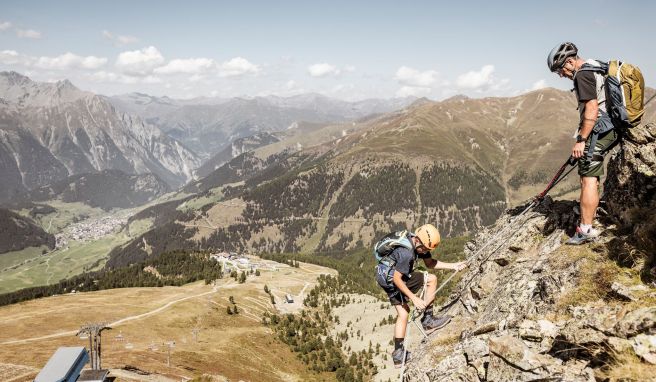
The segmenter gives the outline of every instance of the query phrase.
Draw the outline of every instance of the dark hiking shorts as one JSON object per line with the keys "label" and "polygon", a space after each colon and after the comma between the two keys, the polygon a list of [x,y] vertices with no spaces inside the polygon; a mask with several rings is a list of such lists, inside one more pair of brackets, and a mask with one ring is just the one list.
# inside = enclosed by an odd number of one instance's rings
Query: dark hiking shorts
{"label": "dark hiking shorts", "polygon": [[[585,156],[578,161],[578,174],[582,177],[600,177],[604,175],[604,161],[594,161],[588,158],[587,155],[591,141],[590,137],[586,142],[585,149]],[[617,135],[614,129],[604,134],[599,135],[594,150],[594,155],[599,155],[617,139]]]}
{"label": "dark hiking shorts", "polygon": [[[388,296],[390,301],[391,305],[401,305],[406,304],[410,301],[408,296],[404,295],[400,290],[393,285],[393,283],[387,283],[386,282],[384,286],[379,280],[379,285],[384,289]],[[424,284],[424,274],[421,272],[412,272],[406,281],[406,277],[403,278],[408,288],[411,292],[416,294],[420,291]]]}

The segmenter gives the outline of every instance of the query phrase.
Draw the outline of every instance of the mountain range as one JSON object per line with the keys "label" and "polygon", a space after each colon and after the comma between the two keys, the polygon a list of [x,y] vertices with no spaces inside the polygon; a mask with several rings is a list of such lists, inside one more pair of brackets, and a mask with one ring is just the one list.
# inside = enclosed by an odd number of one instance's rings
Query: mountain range
{"label": "mountain range", "polygon": [[131,93],[107,98],[120,110],[138,115],[189,147],[202,158],[206,159],[215,155],[235,140],[263,132],[271,133],[294,127],[298,122],[325,123],[333,123],[353,120],[374,114],[386,113],[405,107],[417,99],[412,97],[389,99],[370,99],[354,102],[349,102],[311,93],[284,98],[276,96],[245,98],[200,98],[189,100],[174,100],[167,97],[155,97],[137,93]]}
{"label": "mountain range", "polygon": [[113,97],[100,96],[77,88],[67,80],[52,83],[36,82],[16,72],[0,72],[0,175],[4,181],[0,193],[0,202],[6,201],[29,190],[45,186],[65,179],[70,176],[107,170],[119,170],[127,174],[154,174],[174,189],[197,177],[193,172],[205,162],[210,162],[199,174],[203,176],[238,153],[238,145],[245,149],[253,145],[238,143],[251,136],[262,133],[267,134],[291,128],[305,122],[339,122],[399,108],[412,102],[413,98],[345,102],[314,94],[284,98],[271,96],[246,99],[199,98],[190,100],[180,100],[137,93]]}
{"label": "mountain range", "polygon": [[[426,222],[437,224],[445,237],[469,234],[494,221],[505,208],[538,193],[568,157],[573,143],[572,136],[578,120],[574,96],[569,92],[548,88],[514,97],[474,99],[459,96],[439,102],[417,102],[401,110],[349,123],[303,126],[288,131],[275,142],[241,154],[202,178],[186,185],[185,192],[196,193],[159,212],[172,218],[161,229],[168,233],[176,232],[181,240],[157,243],[157,238],[167,236],[156,228],[113,252],[114,264],[125,264],[154,252],[182,247],[216,248],[261,252],[288,252],[337,251],[369,245],[379,237],[394,229],[415,227]],[[576,176],[571,176],[551,193],[555,196],[567,194],[574,198],[579,187]],[[656,108],[649,104],[645,120],[653,119]]]}
{"label": "mountain range", "polygon": [[[578,118],[574,96],[569,92],[548,88],[513,97],[468,98],[461,95],[437,102],[424,99],[348,103],[310,94],[291,98],[261,97],[250,99],[200,99],[183,101],[138,94],[109,98],[81,92],[65,81],[53,84],[37,84],[15,73],[3,74],[2,115],[14,124],[2,129],[4,142],[20,142],[23,146],[5,144],[0,152],[9,190],[34,189],[60,180],[64,182],[38,190],[32,195],[54,195],[58,198],[73,196],[72,187],[93,192],[99,188],[78,186],[98,177],[67,178],[71,174],[93,173],[111,166],[127,174],[152,173],[176,189],[183,181],[171,182],[171,172],[139,171],[128,164],[140,163],[135,159],[122,161],[126,138],[100,142],[106,146],[85,144],[85,137],[134,136],[135,122],[142,134],[147,130],[162,143],[168,142],[194,161],[158,161],[181,165],[187,183],[181,196],[156,204],[131,218],[156,217],[156,223],[152,229],[125,245],[114,249],[109,264],[126,264],[152,254],[179,248],[216,248],[258,252],[339,251],[369,244],[392,229],[411,228],[429,221],[437,225],[445,236],[467,235],[492,222],[508,207],[539,192],[569,155]],[[573,175],[552,192],[556,196],[566,194],[574,197],[579,184]],[[168,189],[155,181],[140,201],[148,201]],[[33,172],[7,171],[12,168],[30,168],[30,159],[47,165],[44,169],[32,164]],[[653,119],[656,108],[649,104],[645,120]],[[378,114],[377,112],[404,105],[399,109]],[[655,92],[648,88],[647,98]]]}
{"label": "mountain range", "polygon": [[130,174],[153,173],[172,186],[178,186],[191,179],[193,169],[200,165],[199,157],[179,142],[163,133],[156,127],[145,122],[139,117],[118,111],[102,97],[78,89],[66,80],[53,83],[39,83],[15,72],[1,72],[0,77],[0,176],[6,181],[0,192],[0,200],[6,200],[17,194],[64,179],[71,175],[114,169]]}

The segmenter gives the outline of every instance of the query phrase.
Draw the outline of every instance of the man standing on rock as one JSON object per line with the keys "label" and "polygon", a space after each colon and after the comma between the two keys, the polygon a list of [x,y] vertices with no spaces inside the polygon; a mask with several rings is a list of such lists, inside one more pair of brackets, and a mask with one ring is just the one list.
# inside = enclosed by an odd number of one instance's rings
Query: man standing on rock
{"label": "man standing on rock", "polygon": [[594,239],[600,233],[592,225],[599,202],[599,179],[604,173],[604,159],[603,154],[617,139],[617,134],[615,129],[599,134],[592,150],[589,149],[592,142],[593,130],[598,123],[604,123],[607,119],[601,120],[602,111],[607,114],[604,78],[600,73],[589,70],[580,70],[584,64],[595,66],[600,66],[600,62],[593,60],[585,60],[578,56],[578,49],[573,43],[565,42],[552,49],[547,60],[549,69],[560,76],[573,80],[574,90],[577,98],[580,115],[580,121],[576,136],[576,142],[572,149],[572,157],[578,159],[578,171],[581,181],[580,206],[580,223],[576,230],[575,235],[568,240],[566,244],[579,245]]}
{"label": "man standing on rock", "polygon": [[[376,243],[374,251],[378,262],[376,279],[378,283],[386,292],[392,305],[396,309],[397,315],[394,334],[394,344],[395,348],[392,356],[395,367],[400,367],[403,362],[403,345],[410,310],[407,302],[412,301],[416,309],[425,311],[421,322],[425,331],[431,332],[445,326],[451,320],[450,316],[433,317],[432,305],[437,287],[437,277],[429,273],[425,278],[422,272],[413,271],[415,260],[422,258],[427,268],[438,269],[449,269],[458,271],[466,267],[466,262],[446,263],[435,260],[431,256],[430,251],[435,249],[440,242],[440,235],[436,227],[428,223],[418,228],[415,233],[404,231],[391,233]],[[416,295],[425,284],[424,299]],[[410,359],[406,351],[406,362]]]}

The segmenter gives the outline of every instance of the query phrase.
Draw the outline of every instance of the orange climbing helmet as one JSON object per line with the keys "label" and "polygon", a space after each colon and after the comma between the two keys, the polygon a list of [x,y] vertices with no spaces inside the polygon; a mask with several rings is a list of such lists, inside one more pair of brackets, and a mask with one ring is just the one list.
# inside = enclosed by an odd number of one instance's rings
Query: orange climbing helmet
{"label": "orange climbing helmet", "polygon": [[439,245],[440,241],[440,236],[439,232],[437,228],[431,224],[425,224],[418,228],[415,232],[415,234],[419,239],[424,246],[430,250],[435,249]]}

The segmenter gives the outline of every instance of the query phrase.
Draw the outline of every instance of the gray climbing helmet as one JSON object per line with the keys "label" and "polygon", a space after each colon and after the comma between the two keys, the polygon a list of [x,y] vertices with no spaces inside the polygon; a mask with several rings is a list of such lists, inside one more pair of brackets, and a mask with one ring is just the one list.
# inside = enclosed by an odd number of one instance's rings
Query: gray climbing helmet
{"label": "gray climbing helmet", "polygon": [[555,72],[563,66],[568,57],[576,57],[578,54],[578,49],[573,43],[569,42],[565,42],[558,45],[552,49],[548,56],[547,60],[547,64],[551,72]]}

